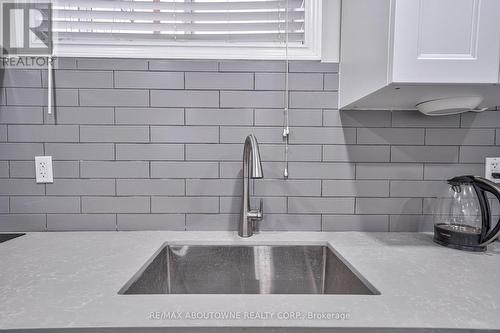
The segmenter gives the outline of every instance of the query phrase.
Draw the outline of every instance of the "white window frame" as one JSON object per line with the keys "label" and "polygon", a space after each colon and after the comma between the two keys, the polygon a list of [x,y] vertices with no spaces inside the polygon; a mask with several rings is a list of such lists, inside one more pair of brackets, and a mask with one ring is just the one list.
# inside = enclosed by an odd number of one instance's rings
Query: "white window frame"
{"label": "white window frame", "polygon": [[[285,46],[260,46],[256,44],[248,44],[249,46],[236,45],[232,46],[213,46],[187,45],[149,46],[125,45],[105,45],[67,44],[59,45],[54,42],[54,55],[60,57],[87,57],[110,58],[155,58],[178,59],[262,59],[266,60],[285,59]],[[290,45],[288,51],[290,60],[321,60],[322,22],[322,2],[331,0],[307,0],[305,4],[305,44],[300,46]]]}

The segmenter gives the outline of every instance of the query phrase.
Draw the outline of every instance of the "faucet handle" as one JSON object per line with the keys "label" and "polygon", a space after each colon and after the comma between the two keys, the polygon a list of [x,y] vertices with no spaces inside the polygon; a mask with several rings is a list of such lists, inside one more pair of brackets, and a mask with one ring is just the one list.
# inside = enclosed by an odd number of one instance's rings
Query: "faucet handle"
{"label": "faucet handle", "polygon": [[253,209],[248,212],[248,218],[254,221],[259,221],[263,219],[263,199],[260,199],[259,208],[260,209]]}
{"label": "faucet handle", "polygon": [[253,210],[252,212],[253,217],[251,221],[252,225],[252,228],[254,232],[259,232],[260,222],[263,218],[263,200],[261,197],[259,204],[259,209],[257,210]]}
{"label": "faucet handle", "polygon": [[261,221],[263,218],[263,200],[261,197],[259,204],[259,209],[255,211],[256,213],[255,220],[257,221]]}
{"label": "faucet handle", "polygon": [[258,214],[257,218],[258,220],[262,220],[263,218],[263,213],[264,215],[263,208],[263,200],[264,199],[260,198]]}

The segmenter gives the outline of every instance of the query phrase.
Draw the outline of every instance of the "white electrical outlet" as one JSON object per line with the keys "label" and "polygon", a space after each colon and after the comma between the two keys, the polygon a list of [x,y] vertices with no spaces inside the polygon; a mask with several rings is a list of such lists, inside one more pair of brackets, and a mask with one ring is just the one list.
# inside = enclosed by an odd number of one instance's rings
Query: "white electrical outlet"
{"label": "white electrical outlet", "polygon": [[52,160],[52,156],[35,156],[35,165],[36,183],[53,183],[53,173]]}
{"label": "white electrical outlet", "polygon": [[488,157],[486,158],[485,171],[485,178],[486,178],[496,183],[500,183],[500,157],[490,158],[492,157]]}

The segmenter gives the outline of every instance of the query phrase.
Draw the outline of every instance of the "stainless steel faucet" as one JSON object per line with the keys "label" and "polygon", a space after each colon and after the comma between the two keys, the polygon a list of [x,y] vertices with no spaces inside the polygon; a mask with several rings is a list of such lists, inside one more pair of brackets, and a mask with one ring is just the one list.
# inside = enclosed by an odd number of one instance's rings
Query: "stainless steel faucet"
{"label": "stainless steel faucet", "polygon": [[242,171],[243,184],[242,203],[240,217],[238,234],[242,237],[249,237],[253,235],[254,231],[258,230],[258,222],[263,219],[263,202],[261,198],[260,203],[260,207],[257,211],[250,208],[249,183],[249,179],[259,179],[263,178],[263,174],[258,143],[254,135],[251,134],[246,137],[243,154],[243,173]]}

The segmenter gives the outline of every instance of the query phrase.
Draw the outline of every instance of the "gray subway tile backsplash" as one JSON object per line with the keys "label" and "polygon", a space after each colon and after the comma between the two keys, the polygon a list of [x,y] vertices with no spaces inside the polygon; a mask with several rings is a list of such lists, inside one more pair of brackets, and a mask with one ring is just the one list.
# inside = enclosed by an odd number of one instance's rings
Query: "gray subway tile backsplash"
{"label": "gray subway tile backsplash", "polygon": [[[289,122],[290,126],[298,127],[301,126],[307,126],[318,127],[322,126],[323,117],[321,109],[289,109]],[[283,126],[283,109],[255,109],[255,126]]]}
{"label": "gray subway tile backsplash", "polygon": [[45,108],[43,114],[45,124],[55,124],[59,125],[68,124],[80,125],[95,124],[114,124],[114,107],[57,107],[56,113],[49,115]]}
{"label": "gray subway tile backsplash", "polygon": [[379,179],[381,180],[386,179],[392,180],[393,179],[423,179],[423,165],[418,163],[360,163],[356,165],[356,179]]}
{"label": "gray subway tile backsplash", "polygon": [[[8,106],[47,106],[48,99],[47,94],[47,89],[43,88],[23,88],[18,87],[14,88],[6,88],[6,98]],[[55,89],[53,97],[55,104],[59,106],[78,106],[79,101],[78,94],[79,93],[78,89]]]}
{"label": "gray subway tile backsplash", "polygon": [[322,231],[348,231],[357,230],[367,232],[385,232],[389,231],[389,215],[322,215]]}
{"label": "gray subway tile backsplash", "polygon": [[151,143],[141,144],[137,143],[135,144],[116,144],[116,160],[126,160],[130,161],[137,160],[148,160],[152,161],[159,160],[184,160],[184,146],[180,144],[161,144]]}
{"label": "gray subway tile backsplash", "polygon": [[149,106],[149,94],[148,90],[120,89],[81,89],[79,92],[79,102],[81,106],[118,106],[116,107],[125,106],[136,107]]}
{"label": "gray subway tile backsplash", "polygon": [[367,197],[389,197],[389,181],[373,180],[323,180],[322,185],[322,196],[344,196]]}
{"label": "gray subway tile backsplash", "polygon": [[87,196],[100,195],[116,195],[115,186],[115,179],[60,179],[56,182],[51,184],[46,184],[46,195],[83,195]]}
{"label": "gray subway tile backsplash", "polygon": [[112,231],[116,230],[116,214],[47,214],[47,230],[50,231]]}
{"label": "gray subway tile backsplash", "polygon": [[12,196],[10,199],[10,213],[32,213],[36,214],[45,213],[80,213],[80,198],[75,196]]}
{"label": "gray subway tile backsplash", "polygon": [[150,141],[149,127],[145,126],[119,126],[121,125],[113,126],[91,125],[82,125],[80,128],[80,141],[83,142],[136,142],[141,143]]}
{"label": "gray subway tile backsplash", "polygon": [[219,91],[209,90],[205,91],[193,90],[150,90],[150,102],[152,107],[219,107]]}
{"label": "gray subway tile backsplash", "polygon": [[219,128],[215,126],[151,126],[151,142],[180,143],[219,143]]}
{"label": "gray subway tile backsplash", "polygon": [[258,139],[258,143],[281,143],[283,140],[282,133],[282,129],[277,127],[263,127],[259,128],[238,126],[233,127],[231,126],[223,126],[220,130],[220,143],[242,143],[249,134],[253,133]]}
{"label": "gray subway tile backsplash", "polygon": [[153,89],[184,89],[184,76],[182,72],[173,72],[133,71],[115,71],[114,82],[114,87],[119,88]]}
{"label": "gray subway tile backsplash", "polygon": [[461,128],[496,128],[500,122],[500,112],[486,112],[476,113],[472,112],[470,113],[462,114],[461,119]]}
{"label": "gray subway tile backsplash", "polygon": [[288,213],[309,214],[353,214],[355,207],[355,198],[340,198],[318,197],[314,198],[308,197],[288,197]]}
{"label": "gray subway tile backsplash", "polygon": [[31,160],[38,155],[42,155],[43,151],[43,143],[0,143],[0,160]]}
{"label": "gray subway tile backsplash", "polygon": [[116,195],[122,196],[157,195],[183,195],[186,193],[184,180],[178,179],[116,179]]}
{"label": "gray subway tile backsplash", "polygon": [[184,109],[180,108],[115,108],[115,120],[116,124],[131,125],[184,125]]}
{"label": "gray subway tile backsplash", "polygon": [[291,61],[289,64],[289,72],[304,72],[302,73],[310,72],[318,72],[333,73],[337,73],[339,68],[338,63],[322,63],[318,61]]}
{"label": "gray subway tile backsplash", "polygon": [[82,197],[81,200],[82,207],[81,208],[83,213],[150,213],[150,198],[146,197],[131,197],[94,196],[92,197]]}
{"label": "gray subway tile backsplash", "polygon": [[5,105],[6,103],[6,92],[5,88],[1,87],[0,90],[0,105]]}
{"label": "gray subway tile backsplash", "polygon": [[[115,155],[114,144],[110,143],[44,143],[45,150],[44,153],[51,156],[56,160],[113,160]],[[33,159],[33,155],[31,157],[26,159]],[[37,155],[41,155],[41,151],[40,153]]]}
{"label": "gray subway tile backsplash", "polygon": [[337,92],[329,91],[290,91],[290,108],[336,108],[338,104],[338,96]]}
{"label": "gray subway tile backsplash", "polygon": [[2,87],[17,87],[26,88],[30,87],[35,88],[41,87],[41,70],[14,69],[3,71],[3,75],[0,76],[0,83]]}
{"label": "gray subway tile backsplash", "polygon": [[183,179],[192,178],[219,178],[218,162],[204,162],[182,161],[173,161],[169,162],[163,161],[151,161],[151,178],[179,178]]}
{"label": "gray subway tile backsplash", "polygon": [[117,229],[122,231],[153,230],[160,230],[183,231],[185,230],[185,214],[117,214]]}
{"label": "gray subway tile backsplash", "polygon": [[174,71],[186,72],[193,71],[218,71],[218,62],[213,60],[149,60],[149,70]]}
{"label": "gray subway tile backsplash", "polygon": [[[113,71],[92,71],[70,70],[55,70],[53,74],[53,82],[56,87],[61,88],[113,88]],[[42,71],[42,86],[47,88],[47,71]]]}
{"label": "gray subway tile backsplash", "polygon": [[[29,160],[25,161],[15,161],[5,162],[10,164],[9,166],[10,178],[35,178],[35,167],[34,160]],[[79,161],[53,161],[53,172],[55,178],[79,178]]]}
{"label": "gray subway tile backsplash", "polygon": [[391,157],[390,150],[390,146],[379,146],[357,145],[323,145],[323,161],[340,162],[389,162]]}
{"label": "gray subway tile backsplash", "polygon": [[43,124],[43,107],[30,107],[8,106],[0,106],[0,123],[5,124]]}
{"label": "gray subway tile backsplash", "polygon": [[324,87],[323,85],[324,90],[338,90],[338,80],[339,82],[338,74],[334,74],[326,73],[324,75]]}
{"label": "gray subway tile backsplash", "polygon": [[186,230],[193,231],[216,231],[229,230],[236,231],[238,228],[238,214],[186,214]]}
{"label": "gray subway tile backsplash", "polygon": [[377,145],[424,145],[425,129],[405,128],[357,128],[357,143],[368,145],[372,144]]}
{"label": "gray subway tile backsplash", "polygon": [[212,90],[216,89],[243,90],[252,90],[254,86],[254,77],[253,73],[231,73],[209,72],[186,72],[185,77],[186,80],[185,85],[186,89],[202,89]]}
{"label": "gray subway tile backsplash", "polygon": [[79,142],[79,127],[76,125],[9,125],[8,141],[13,142]]}
{"label": "gray subway tile backsplash", "polygon": [[351,127],[365,128],[376,127],[391,127],[391,122],[392,114],[390,111],[368,110],[353,110],[341,111],[334,109],[325,109],[323,112],[323,125],[326,126]]}
{"label": "gray subway tile backsplash", "polygon": [[186,229],[186,217],[182,214],[116,214],[117,219],[116,224],[118,230],[125,230],[129,231],[138,230],[160,230],[183,231]]}
{"label": "gray subway tile backsplash", "polygon": [[440,180],[438,181],[391,181],[390,188],[390,192],[392,197],[437,197],[444,194],[443,189],[444,180]]}
{"label": "gray subway tile backsplash", "polygon": [[496,157],[500,156],[500,146],[464,146],[460,148],[460,158],[459,163],[484,163],[486,157]]}
{"label": "gray subway tile backsplash", "polygon": [[80,174],[82,178],[149,178],[149,162],[145,161],[80,161]]}
{"label": "gray subway tile backsplash", "polygon": [[[285,197],[266,197],[263,201],[264,214],[268,217],[268,214],[287,214],[287,201]],[[241,196],[233,196],[231,197],[220,197],[220,213],[228,213],[239,214],[241,206]],[[260,198],[254,196],[251,200],[251,207],[259,207],[260,202]]]}
{"label": "gray subway tile backsplash", "polygon": [[151,213],[182,213],[186,214],[193,213],[219,213],[219,197],[151,197]]}
{"label": "gray subway tile backsplash", "polygon": [[422,198],[356,198],[356,214],[401,214],[405,215],[412,214],[422,214]]}
{"label": "gray subway tile backsplash", "polygon": [[[9,207],[9,197],[5,196],[6,197],[0,197],[0,214],[4,214],[9,213],[10,208]],[[7,216],[0,215],[0,218],[8,219],[8,214]]]}
{"label": "gray subway tile backsplash", "polygon": [[398,111],[392,113],[392,127],[407,127],[430,128],[434,127],[438,128],[455,127],[459,127],[460,123],[460,115],[452,115],[448,116],[432,117],[426,116],[418,112],[410,111]]}
{"label": "gray subway tile backsplash", "polygon": [[254,119],[254,113],[253,109],[218,109],[196,108],[187,108],[185,111],[185,119],[186,125],[218,125],[222,126],[227,125],[253,125]]}
{"label": "gray subway tile backsplash", "polygon": [[270,214],[266,216],[265,223],[261,223],[260,230],[265,231],[274,231],[278,230],[287,231],[321,231],[321,216],[317,215],[292,214]]}
{"label": "gray subway tile backsplash", "polygon": [[254,188],[254,195],[259,196],[321,196],[321,180],[292,180],[272,179],[270,180],[262,181],[256,180]]}
{"label": "gray subway tile backsplash", "polygon": [[45,195],[45,190],[43,184],[38,184],[28,179],[0,179],[0,195],[3,196],[28,195]]}
{"label": "gray subway tile backsplash", "polygon": [[[5,232],[9,232],[13,230],[20,232],[37,232],[46,230],[46,214],[0,214],[0,231]],[[2,201],[0,198],[0,212],[5,213],[8,211],[2,211]]]}
{"label": "gray subway tile backsplash", "polygon": [[[265,217],[260,230],[319,231],[430,231],[432,226],[433,197],[439,194],[443,180],[462,174],[484,175],[484,157],[500,155],[500,110],[441,117],[426,117],[414,111],[337,110],[338,65],[309,61],[290,61],[289,66],[289,116],[290,134],[288,180],[283,180],[284,146],[282,135],[286,65],[283,61],[224,60],[89,59],[59,58],[55,67],[55,105],[52,116],[47,114],[47,71],[25,69],[5,70],[0,83],[0,231],[129,230],[236,230],[241,202],[241,179],[243,139],[252,132],[259,140],[265,178],[251,181],[252,207],[256,207],[260,197],[264,198]],[[49,155],[54,157],[54,184],[35,184],[33,156]]]}
{"label": "gray subway tile backsplash", "polygon": [[[312,91],[323,90],[323,73],[289,73],[289,90],[295,90]],[[286,85],[285,73],[255,73],[255,90],[284,90]]]}
{"label": "gray subway tile backsplash", "polygon": [[465,146],[474,145],[495,145],[495,129],[436,129],[430,128],[426,130],[425,144],[430,145],[467,145]]}
{"label": "gray subway tile backsplash", "polygon": [[426,163],[424,166],[424,180],[446,180],[458,175],[482,175],[485,169],[484,164],[479,163],[477,164],[432,164]]}
{"label": "gray subway tile backsplash", "polygon": [[148,70],[148,61],[141,59],[111,59],[113,58],[104,59],[80,58],[82,59],[77,59],[77,65],[78,69],[89,70],[95,69],[102,70]]}
{"label": "gray subway tile backsplash", "polygon": [[7,140],[7,126],[5,125],[0,125],[0,142],[6,142]]}
{"label": "gray subway tile backsplash", "polygon": [[449,163],[458,162],[459,150],[459,146],[391,146],[391,161],[394,162],[449,162]]}
{"label": "gray subway tile backsplash", "polygon": [[285,72],[286,66],[285,61],[263,61],[241,60],[229,60],[225,61],[219,61],[219,70],[222,72]]}
{"label": "gray subway tile backsplash", "polygon": [[220,92],[220,106],[226,108],[242,107],[245,108],[249,107],[256,108],[284,108],[284,91],[242,91],[224,90]]}
{"label": "gray subway tile backsplash", "polygon": [[0,161],[0,178],[9,178],[9,161]]}

